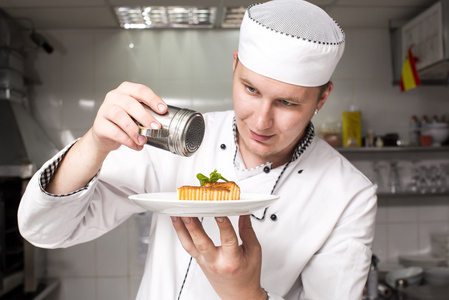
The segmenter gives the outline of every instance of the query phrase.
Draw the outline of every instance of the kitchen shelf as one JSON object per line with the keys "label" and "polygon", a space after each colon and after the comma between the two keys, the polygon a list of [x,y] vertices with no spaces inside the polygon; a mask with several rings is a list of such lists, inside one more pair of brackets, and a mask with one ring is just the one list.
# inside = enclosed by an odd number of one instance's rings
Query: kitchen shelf
{"label": "kitchen shelf", "polygon": [[432,160],[445,159],[449,160],[449,146],[412,147],[408,147],[403,146],[399,147],[371,147],[335,148],[350,161],[355,161],[366,160],[370,161],[385,160],[398,160],[419,161],[428,159]]}
{"label": "kitchen shelf", "polygon": [[[335,148],[351,162],[362,161],[370,161],[374,162],[381,161],[409,161],[413,163],[428,160],[442,160],[449,161],[449,146],[414,147],[373,147]],[[421,203],[421,199],[426,199],[426,203],[430,203],[427,201],[434,201],[446,203],[449,198],[449,191],[433,193],[429,191],[425,193],[407,191],[394,193],[384,192],[378,191],[377,196],[381,203],[390,203],[385,201],[400,201],[397,203],[403,203],[401,199],[412,200],[413,203]],[[418,202],[413,201],[415,198]]]}
{"label": "kitchen shelf", "polygon": [[430,198],[449,198],[449,192],[441,193],[442,192],[434,193],[429,192],[423,193],[403,192],[394,193],[382,192],[378,192],[377,195],[380,198],[421,198],[425,197]]}

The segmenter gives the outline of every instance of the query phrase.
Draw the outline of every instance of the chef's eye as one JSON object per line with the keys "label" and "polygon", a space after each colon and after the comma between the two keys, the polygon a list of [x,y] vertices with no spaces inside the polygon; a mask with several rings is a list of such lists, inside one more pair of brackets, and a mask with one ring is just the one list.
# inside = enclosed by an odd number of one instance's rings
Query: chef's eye
{"label": "chef's eye", "polygon": [[256,89],[248,85],[245,85],[245,89],[246,88],[248,92],[252,93],[256,93],[258,91]]}
{"label": "chef's eye", "polygon": [[292,106],[296,105],[295,103],[282,99],[280,99],[279,102],[283,105],[288,106]]}

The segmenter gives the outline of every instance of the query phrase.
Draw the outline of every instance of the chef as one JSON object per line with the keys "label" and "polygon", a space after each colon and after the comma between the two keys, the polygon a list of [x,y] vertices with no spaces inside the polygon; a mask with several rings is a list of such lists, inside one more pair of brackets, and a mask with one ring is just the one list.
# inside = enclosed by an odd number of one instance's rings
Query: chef
{"label": "chef", "polygon": [[320,299],[360,299],[370,263],[376,210],[376,188],[368,179],[335,150],[315,135],[311,119],[322,108],[333,88],[331,76],[344,50],[344,32],[321,8],[302,0],[276,0],[250,6],[246,11],[241,27],[238,50],[234,54],[233,95],[234,107],[233,111],[205,113],[206,133],[200,149],[191,157],[182,157],[154,147],[145,146],[146,138],[140,135],[133,118],[145,126],[157,129],[161,126],[138,102],[144,102],[160,114],[167,110],[166,103],[147,86],[126,82],[107,94],[91,129],[80,139],[69,145],[40,169],[31,180],[20,204],[18,217],[21,234],[35,246],[47,248],[67,247],[92,240],[113,229],[134,214],[144,211],[127,197],[134,194],[176,191],[181,185],[198,185],[195,174],[212,172],[215,168],[225,177],[236,182],[244,193],[275,194],[281,198],[265,209],[241,217],[180,217],[154,214],[149,235],[149,248],[143,278],[136,299]]}

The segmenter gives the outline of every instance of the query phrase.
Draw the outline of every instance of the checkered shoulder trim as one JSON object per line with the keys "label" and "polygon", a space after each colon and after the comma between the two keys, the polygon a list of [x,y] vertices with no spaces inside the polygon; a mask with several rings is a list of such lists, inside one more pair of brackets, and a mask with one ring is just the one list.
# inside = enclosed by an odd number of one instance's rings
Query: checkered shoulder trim
{"label": "checkered shoulder trim", "polygon": [[57,194],[52,194],[46,191],[46,188],[51,179],[55,173],[59,165],[63,159],[66,154],[73,145],[73,144],[69,146],[61,153],[61,155],[54,160],[42,171],[39,182],[41,191],[49,196],[56,197],[64,197],[72,195],[86,189],[88,185],[82,188],[70,193],[61,195]]}
{"label": "checkered shoulder trim", "polygon": [[305,134],[303,138],[298,144],[293,154],[292,158],[292,162],[298,159],[305,151],[310,145],[315,135],[314,130],[314,126],[311,121],[306,128],[305,130]]}

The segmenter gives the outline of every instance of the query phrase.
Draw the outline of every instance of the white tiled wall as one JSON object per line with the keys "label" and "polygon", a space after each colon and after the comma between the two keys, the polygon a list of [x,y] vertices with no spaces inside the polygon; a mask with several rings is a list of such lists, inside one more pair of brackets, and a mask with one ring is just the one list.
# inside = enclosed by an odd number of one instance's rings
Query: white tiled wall
{"label": "white tiled wall", "polygon": [[[90,128],[105,94],[125,80],[146,84],[170,104],[203,111],[232,109],[232,53],[237,49],[238,31],[233,30],[139,31],[56,31],[44,32],[57,51],[50,55],[43,52],[30,52],[29,57],[28,72],[30,80],[35,83],[30,90],[30,100],[32,112],[56,144],[61,147],[81,135]],[[397,86],[392,86],[389,41],[388,31],[379,29],[347,29],[346,52],[333,77],[335,90],[313,122],[318,127],[324,122],[340,120],[340,113],[352,104],[357,105],[362,111],[364,130],[371,129],[378,134],[397,132],[406,139],[408,120],[413,113],[417,115],[449,113],[449,88],[440,86],[422,87],[402,94]],[[134,299],[142,272],[142,266],[138,257],[138,232],[135,219],[130,219],[118,228],[97,240],[71,248],[49,251],[49,276],[62,278],[62,283],[57,298],[62,300],[83,299],[101,300]],[[383,261],[396,258],[399,253],[425,251],[429,248],[428,232],[449,225],[449,199],[399,199],[381,199],[376,228],[377,232],[373,248]]]}

